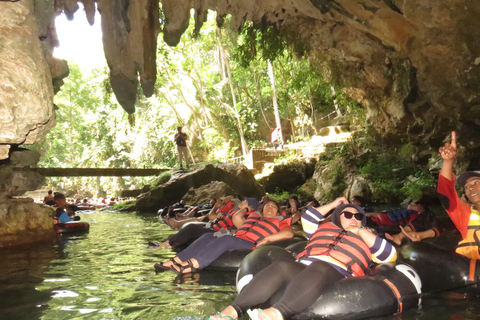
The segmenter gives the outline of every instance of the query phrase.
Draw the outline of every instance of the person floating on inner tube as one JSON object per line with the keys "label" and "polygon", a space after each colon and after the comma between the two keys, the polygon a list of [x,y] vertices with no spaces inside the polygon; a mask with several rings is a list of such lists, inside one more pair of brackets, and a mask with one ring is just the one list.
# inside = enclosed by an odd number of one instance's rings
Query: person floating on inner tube
{"label": "person floating on inner tube", "polygon": [[54,219],[54,224],[59,223],[64,223],[72,221],[78,221],[79,217],[78,216],[78,220],[74,220],[73,215],[75,214],[74,211],[72,217],[70,217],[70,214],[65,210],[67,207],[67,202],[65,197],[62,193],[58,193],[54,195],[54,199],[57,208],[55,212]]}
{"label": "person floating on inner tube", "polygon": [[[369,267],[371,262],[384,263],[395,261],[397,256],[394,247],[384,239],[373,234],[365,227],[366,219],[364,209],[354,204],[348,204],[346,198],[338,198],[329,204],[316,208],[310,208],[301,216],[304,229],[309,241],[303,252],[298,255],[297,261],[287,260],[278,260],[254,276],[250,283],[246,285],[231,305],[216,315],[210,316],[209,320],[230,319],[236,319],[249,308],[266,302],[280,289],[285,288],[282,298],[271,307],[265,310],[257,309],[248,312],[253,319],[283,320],[301,312],[313,304],[326,288],[346,277],[364,276]],[[326,214],[334,208],[330,222],[321,224]]]}
{"label": "person floating on inner tube", "polygon": [[[458,244],[456,252],[465,256],[471,259],[480,259],[480,212],[480,172],[476,171],[467,171],[460,175],[457,180],[453,172],[453,165],[457,150],[456,133],[452,131],[451,136],[451,143],[447,143],[439,149],[440,154],[443,159],[443,164],[439,176],[437,189],[437,193],[441,203],[456,227],[462,235],[462,239]],[[465,203],[459,198],[455,189],[455,182],[464,188],[465,192],[465,198],[469,203]]]}
{"label": "person floating on inner tube", "polygon": [[220,197],[218,200],[207,214],[201,217],[195,218],[190,218],[179,220],[169,218],[168,215],[164,217],[164,222],[172,228],[175,229],[181,228],[185,224],[192,222],[212,221],[222,216],[220,215],[225,215],[237,210],[238,208],[233,200],[233,196],[227,196],[225,197]]}
{"label": "person floating on inner tube", "polygon": [[[151,247],[177,248],[187,243],[192,240],[194,240],[207,233],[221,232],[222,229],[231,230],[234,226],[232,218],[235,212],[223,212],[219,210],[217,219],[211,221],[210,225],[188,224],[190,225],[184,227],[176,234],[169,237],[168,240],[162,243],[148,242]],[[239,206],[239,210],[241,210],[248,207],[250,211],[245,215],[248,215],[258,209],[260,203],[254,198],[246,198]]]}
{"label": "person floating on inner tube", "polygon": [[163,263],[157,263],[155,266],[156,271],[160,268],[172,270],[179,274],[190,273],[206,267],[228,250],[243,249],[252,249],[256,246],[264,245],[269,242],[292,238],[294,235],[290,227],[291,219],[279,215],[279,206],[275,201],[270,201],[263,206],[262,215],[256,212],[252,213],[246,219],[245,214],[253,209],[248,207],[238,211],[232,218],[234,225],[238,228],[237,232],[233,236],[228,233],[208,233],[203,235],[172,259]]}

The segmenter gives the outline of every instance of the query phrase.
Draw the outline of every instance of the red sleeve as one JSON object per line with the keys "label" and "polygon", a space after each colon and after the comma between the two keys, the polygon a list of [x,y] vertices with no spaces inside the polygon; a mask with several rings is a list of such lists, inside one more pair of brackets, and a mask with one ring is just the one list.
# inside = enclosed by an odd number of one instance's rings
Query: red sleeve
{"label": "red sleeve", "polygon": [[455,175],[452,181],[443,176],[439,175],[437,190],[441,202],[444,208],[448,214],[454,224],[461,234],[464,239],[467,233],[468,224],[470,217],[471,210],[471,206],[463,202],[458,196],[455,187],[455,180],[456,182]]}
{"label": "red sleeve", "polygon": [[279,225],[280,231],[285,229],[290,228],[291,225],[292,217],[288,217],[290,218],[286,218],[279,222],[281,223]]}

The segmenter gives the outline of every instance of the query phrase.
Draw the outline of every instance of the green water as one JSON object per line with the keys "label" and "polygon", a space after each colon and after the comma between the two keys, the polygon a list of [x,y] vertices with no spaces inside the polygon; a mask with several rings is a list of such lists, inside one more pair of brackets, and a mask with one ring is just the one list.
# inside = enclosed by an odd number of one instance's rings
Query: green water
{"label": "green water", "polygon": [[[95,212],[81,214],[82,220],[90,222],[90,233],[81,236],[61,238],[59,242],[0,250],[0,319],[121,319],[200,320],[227,305],[235,296],[235,274],[227,272],[204,271],[180,278],[171,272],[154,274],[153,263],[165,260],[175,255],[171,250],[147,250],[147,240],[162,240],[174,231],[162,224],[154,216],[142,216],[131,213]],[[381,318],[391,320],[411,320],[438,319],[459,320],[480,319],[480,299],[467,299],[461,295],[438,294],[424,299],[422,308],[408,311],[401,315]]]}

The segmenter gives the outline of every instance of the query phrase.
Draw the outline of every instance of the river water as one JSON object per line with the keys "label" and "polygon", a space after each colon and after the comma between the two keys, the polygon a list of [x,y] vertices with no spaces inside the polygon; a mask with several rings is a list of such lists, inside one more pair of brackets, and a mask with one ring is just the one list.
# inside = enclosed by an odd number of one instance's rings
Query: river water
{"label": "river water", "polygon": [[[165,260],[174,256],[174,251],[162,249],[153,250],[146,247],[149,240],[163,240],[174,231],[159,222],[156,217],[139,215],[132,213],[100,212],[86,212],[80,214],[82,220],[90,222],[90,233],[79,236],[63,237],[56,243],[49,242],[30,246],[0,249],[0,319],[121,319],[200,320],[227,305],[235,296],[235,272],[204,271],[181,277],[171,272],[155,273],[153,267],[155,262]],[[441,293],[424,297],[421,308],[407,311],[401,315],[380,318],[384,320],[423,320],[427,319],[470,320],[480,320],[480,298],[467,298],[462,295]]]}

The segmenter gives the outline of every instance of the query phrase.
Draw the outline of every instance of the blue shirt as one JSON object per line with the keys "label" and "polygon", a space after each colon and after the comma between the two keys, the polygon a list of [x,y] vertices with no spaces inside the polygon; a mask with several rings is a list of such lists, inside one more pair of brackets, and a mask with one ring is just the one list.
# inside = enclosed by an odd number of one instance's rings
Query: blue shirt
{"label": "blue shirt", "polygon": [[68,213],[64,211],[59,217],[58,219],[60,223],[64,223],[72,221],[75,221],[69,217]]}

